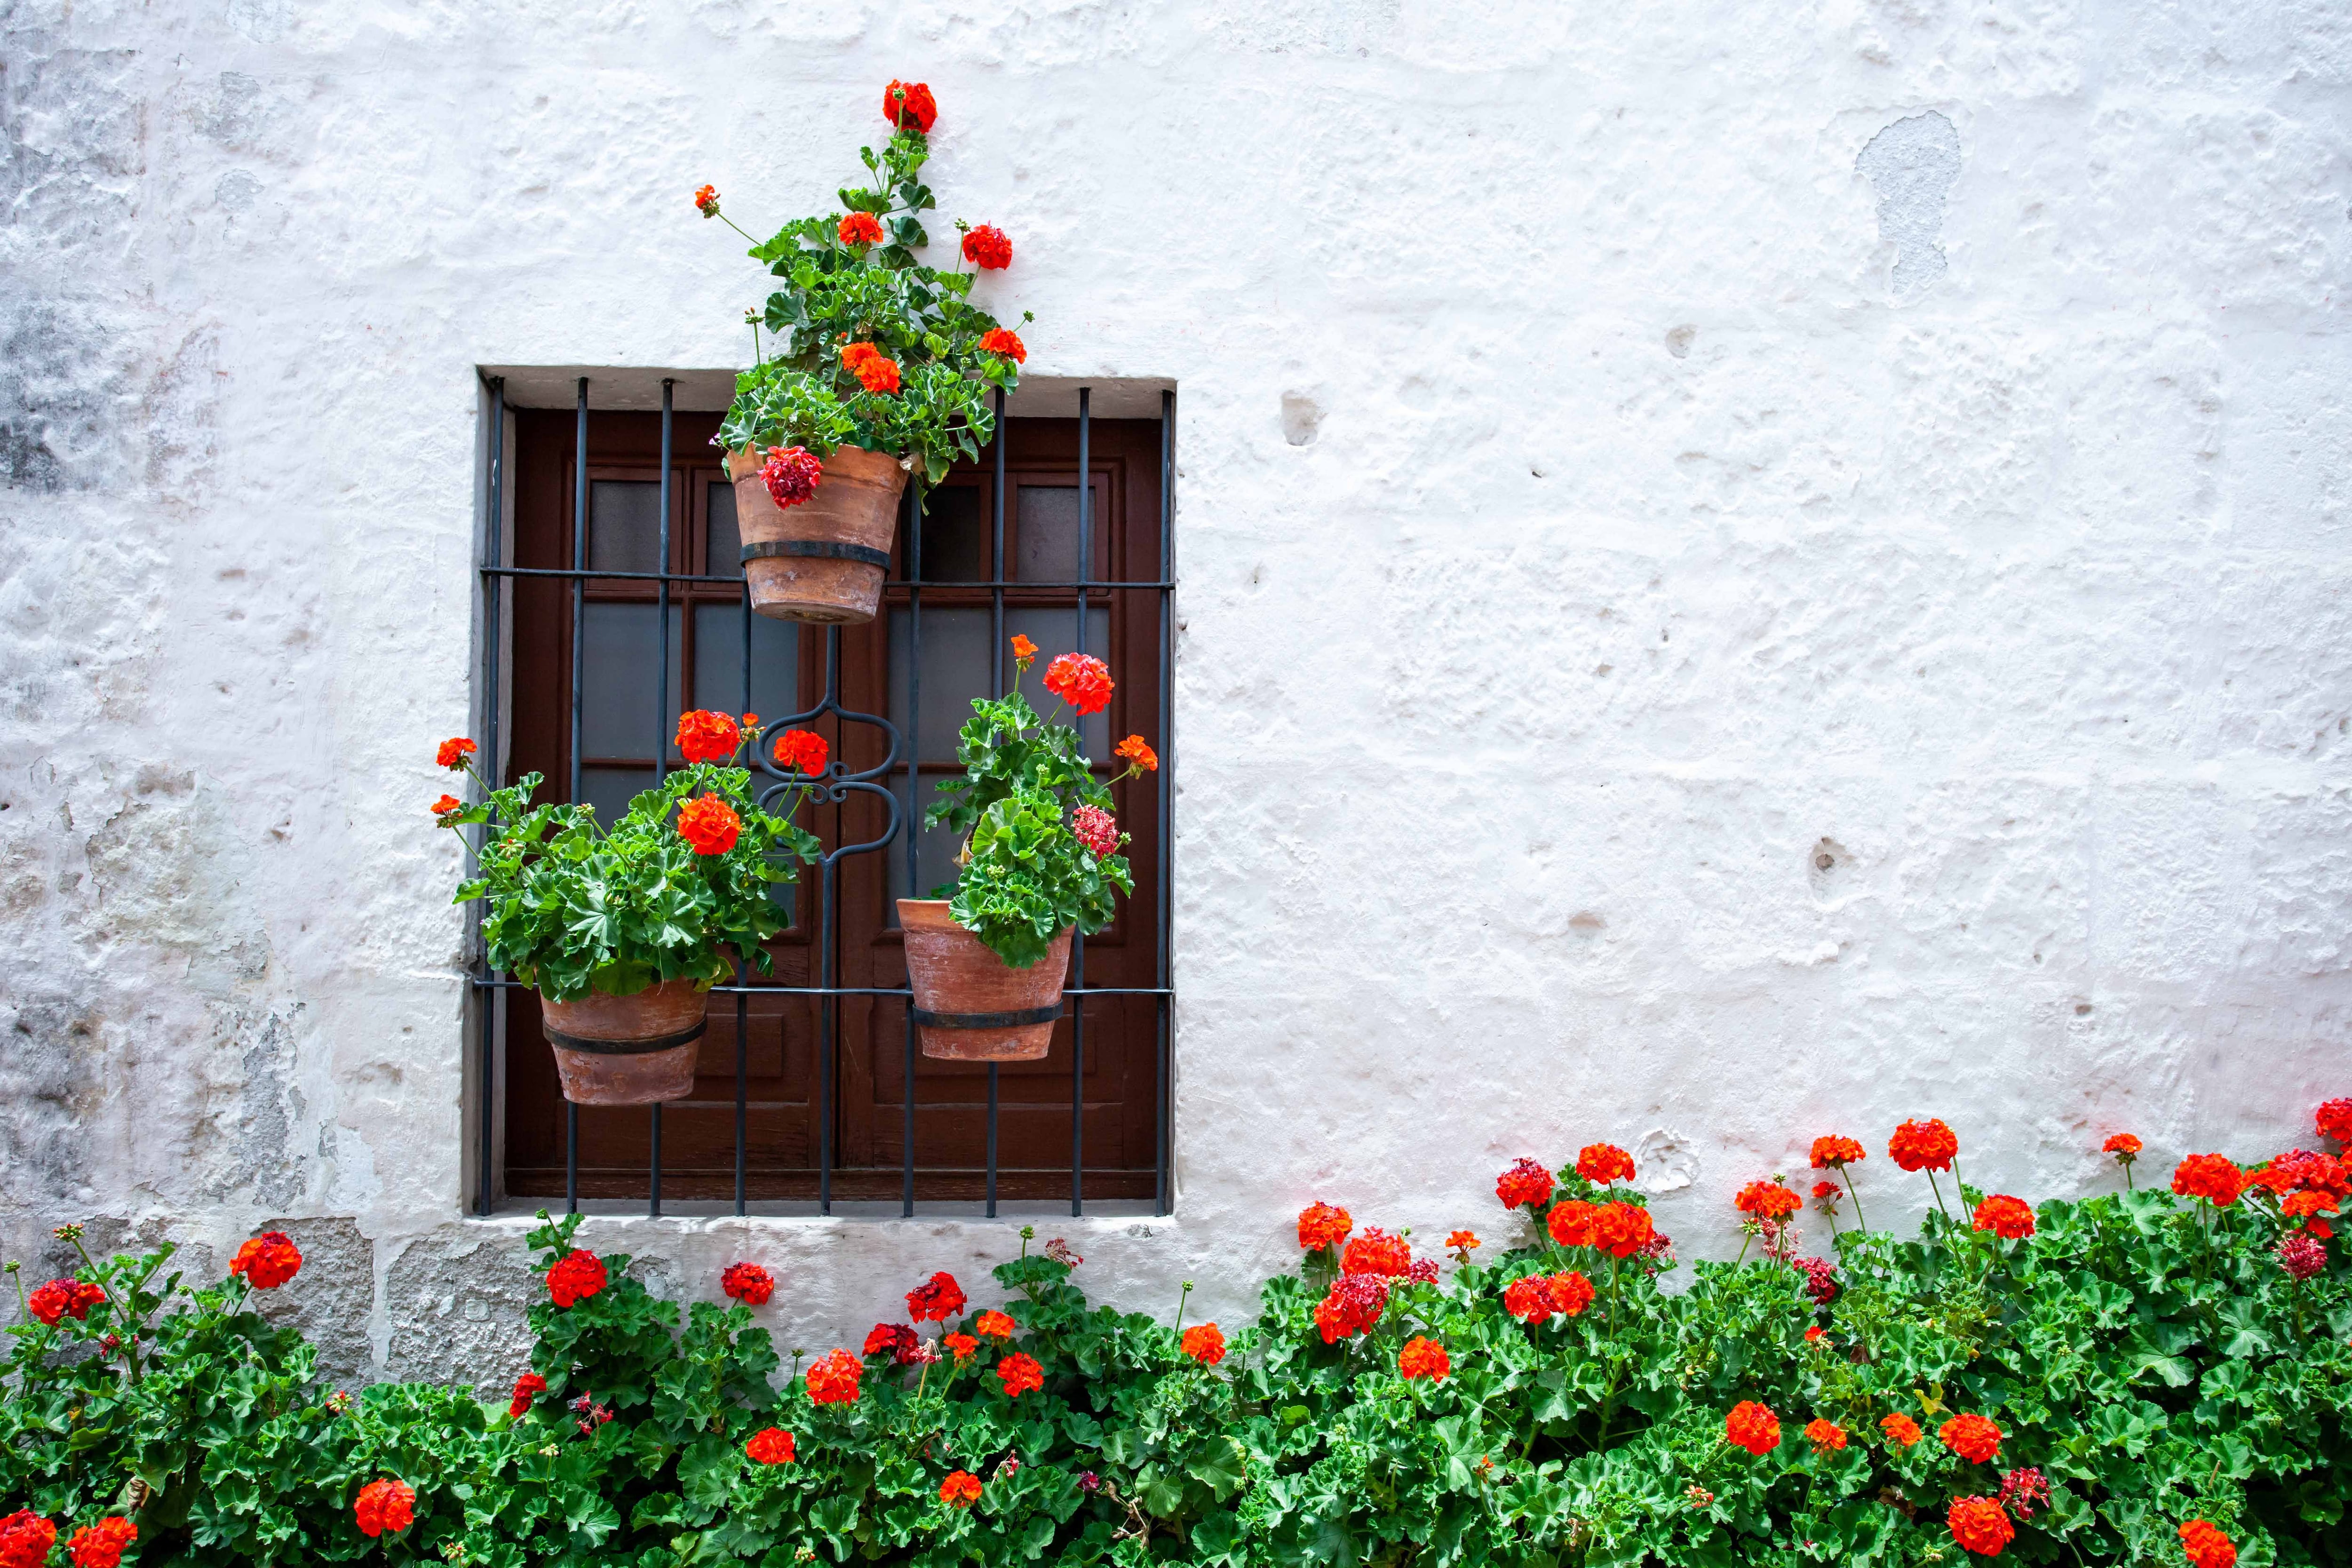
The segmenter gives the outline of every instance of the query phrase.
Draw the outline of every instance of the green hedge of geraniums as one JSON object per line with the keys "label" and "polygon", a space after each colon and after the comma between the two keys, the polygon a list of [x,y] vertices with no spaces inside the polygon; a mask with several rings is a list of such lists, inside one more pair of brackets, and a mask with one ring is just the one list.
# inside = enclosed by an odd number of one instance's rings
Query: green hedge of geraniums
{"label": "green hedge of geraniums", "polygon": [[[530,1367],[511,1391],[381,1384],[352,1398],[315,1382],[311,1347],[252,1310],[254,1289],[300,1289],[294,1248],[276,1235],[247,1243],[226,1282],[189,1289],[161,1254],[101,1262],[25,1294],[0,1415],[0,1566],[435,1561],[469,1564],[1400,1564],[2163,1563],[2213,1567],[2352,1563],[2352,1274],[2332,1252],[2327,1219],[2352,1183],[2336,1155],[2294,1152],[2247,1168],[2213,1154],[2181,1161],[2170,1187],[2032,1206],[1960,1184],[1949,1129],[1920,1121],[1899,1130],[1884,1162],[1841,1136],[1813,1145],[1835,1257],[1796,1252],[1798,1192],[1774,1177],[1738,1193],[1750,1239],[1737,1260],[1693,1263],[1686,1289],[1660,1289],[1677,1266],[1614,1147],[1596,1143],[1558,1173],[1524,1160],[1497,1182],[1505,1208],[1427,1250],[1318,1203],[1300,1216],[1303,1269],[1270,1281],[1253,1325],[1172,1324],[1087,1305],[1078,1260],[1056,1243],[1003,1264],[978,1300],[943,1273],[909,1292],[908,1321],[785,1366],[759,1321],[776,1283],[749,1264],[726,1271],[722,1300],[657,1300],[614,1258],[573,1249],[575,1219],[533,1232],[546,1280]],[[1836,1225],[1838,1202],[1924,1177],[1937,1201],[1916,1239]],[[2352,1101],[2332,1101],[2322,1131],[2352,1134]],[[2137,1142],[2114,1139],[2126,1183]]]}

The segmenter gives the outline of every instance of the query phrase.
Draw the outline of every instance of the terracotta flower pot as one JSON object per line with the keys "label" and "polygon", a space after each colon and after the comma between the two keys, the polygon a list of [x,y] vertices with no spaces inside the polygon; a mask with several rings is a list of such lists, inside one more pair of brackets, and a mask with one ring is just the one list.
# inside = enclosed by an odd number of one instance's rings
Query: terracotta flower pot
{"label": "terracotta flower pot", "polygon": [[686,1098],[692,1090],[708,1008],[708,987],[682,977],[624,997],[594,994],[570,1003],[541,997],[542,1029],[553,1049],[564,1097],[574,1103],[602,1106],[646,1105]]}
{"label": "terracotta flower pot", "polygon": [[860,624],[873,619],[890,559],[901,496],[909,476],[895,458],[845,446],[823,461],[823,475],[809,500],[791,508],[778,508],[760,475],[761,463],[749,447],[728,455],[742,546],[741,562],[754,609],[770,617],[821,623]]}
{"label": "terracotta flower pot", "polygon": [[954,922],[945,900],[900,900],[896,902],[905,942],[915,1011],[924,1054],[934,1058],[986,1061],[1034,1060],[1047,1056],[1055,1020],[1060,1015],[1072,933],[1066,927],[1055,940],[1045,957],[1028,970],[1010,967],[979,939]]}

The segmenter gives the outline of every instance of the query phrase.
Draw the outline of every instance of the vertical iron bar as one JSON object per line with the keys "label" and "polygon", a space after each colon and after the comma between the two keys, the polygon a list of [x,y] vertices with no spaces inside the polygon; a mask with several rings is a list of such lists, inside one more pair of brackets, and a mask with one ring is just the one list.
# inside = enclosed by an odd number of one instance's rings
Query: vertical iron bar
{"label": "vertical iron bar", "polygon": [[566,1213],[571,1214],[578,1213],[578,1107],[576,1103],[566,1100]]}
{"label": "vertical iron bar", "polygon": [[[582,728],[583,661],[584,649],[584,578],[574,576],[572,583],[572,630],[570,677],[570,732],[569,803],[579,804],[583,787]],[[588,376],[578,377],[575,436],[575,506],[572,566],[575,573],[585,570],[589,483],[587,476],[588,412]],[[578,1107],[567,1100],[566,1136],[567,1213],[577,1213]]]}
{"label": "vertical iron bar", "polygon": [[658,1219],[661,1214],[661,1146],[663,1105],[657,1101],[650,1105],[650,1156],[649,1217]]}
{"label": "vertical iron bar", "polygon": [[[1172,685],[1174,653],[1172,638],[1172,533],[1174,485],[1175,392],[1162,392],[1160,428],[1160,505],[1158,589],[1160,668],[1159,741],[1163,758],[1158,778],[1158,945],[1155,984],[1164,993],[1171,989],[1172,962],[1172,782],[1174,761]],[[1171,1068],[1172,997],[1165,994],[1154,999],[1157,1016],[1155,1091],[1155,1207],[1159,1215],[1171,1214],[1172,1079]]]}
{"label": "vertical iron bar", "polygon": [[[1078,388],[1078,558],[1076,609],[1076,651],[1086,653],[1087,641],[1087,593],[1085,585],[1091,576],[1093,563],[1091,546],[1090,388]],[[1073,986],[1081,994],[1073,1000],[1073,1069],[1071,1125],[1072,1166],[1071,1180],[1071,1214],[1082,1214],[1083,1124],[1085,1052],[1085,935],[1080,931],[1073,943]]]}
{"label": "vertical iron bar", "polygon": [[[821,1215],[831,1214],[831,1184],[838,1012],[831,990],[836,984],[835,899],[837,887],[835,864],[829,857],[824,861],[821,883],[821,1015],[819,1079],[819,1204]],[[839,626],[827,626],[824,641],[824,706],[838,707]]]}
{"label": "vertical iron bar", "polygon": [[[908,897],[920,899],[926,891],[919,886],[920,800],[919,750],[920,746],[921,633],[921,533],[923,515],[920,475],[910,483],[908,536],[908,813],[905,825]],[[902,1218],[914,1215],[916,1026],[910,995],[905,1024],[902,1083]]]}
{"label": "vertical iron bar", "polygon": [[[496,1021],[504,1005],[504,992],[486,987],[478,994],[480,1084],[478,1156],[478,1213],[487,1218],[493,1211],[495,1195]],[[499,607],[504,579],[494,571],[484,574],[484,699],[483,773],[494,787],[503,779],[499,769],[499,695],[500,666]],[[484,559],[492,569],[501,564],[503,535],[503,376],[490,378],[491,407],[488,516]],[[478,900],[473,908],[477,933],[487,902]],[[476,846],[477,857],[488,839],[491,828],[485,824]],[[479,960],[485,976],[493,978],[485,952]]]}
{"label": "vertical iron bar", "polygon": [[[1004,663],[1007,643],[1004,623],[1004,528],[1006,496],[1006,462],[1008,434],[1005,391],[1000,386],[993,395],[996,423],[993,458],[993,493],[992,510],[992,694],[1001,695],[1005,691]],[[992,1061],[987,1068],[987,1103],[985,1138],[985,1214],[992,1218],[997,1215],[999,1079],[997,1064]]]}
{"label": "vertical iron bar", "polygon": [[[746,1214],[747,1188],[748,1091],[748,992],[739,990],[736,1000],[736,1069],[734,1137],[734,1211],[739,1216]],[[736,570],[744,582],[740,613],[740,712],[752,711],[751,667],[752,607],[747,572],[739,561]],[[751,968],[739,953],[736,963],[736,984],[748,987]],[[798,681],[798,626],[793,626],[796,686]],[[799,701],[797,689],[792,695],[792,703]],[[785,1025],[779,1016],[780,1036]],[[713,569],[706,559],[706,573]]]}
{"label": "vertical iron bar", "polygon": [[[667,635],[669,621],[673,432],[673,377],[662,380],[659,505],[660,509],[657,595],[657,678],[655,697],[656,723],[654,733],[655,784],[658,788],[665,775],[668,739]],[[657,1101],[650,1107],[650,1142],[649,1216],[660,1216],[662,1105]]]}

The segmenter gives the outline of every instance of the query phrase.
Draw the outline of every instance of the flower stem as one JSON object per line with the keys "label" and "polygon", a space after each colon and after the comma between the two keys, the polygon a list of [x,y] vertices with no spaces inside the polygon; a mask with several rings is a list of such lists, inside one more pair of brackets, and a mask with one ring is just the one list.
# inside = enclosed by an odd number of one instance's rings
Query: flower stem
{"label": "flower stem", "polygon": [[1855,1206],[1857,1228],[1866,1232],[1867,1228],[1859,1202],[1858,1194],[1852,1181],[1850,1168],[1841,1164],[1840,1174],[1846,1184],[1850,1196]]}

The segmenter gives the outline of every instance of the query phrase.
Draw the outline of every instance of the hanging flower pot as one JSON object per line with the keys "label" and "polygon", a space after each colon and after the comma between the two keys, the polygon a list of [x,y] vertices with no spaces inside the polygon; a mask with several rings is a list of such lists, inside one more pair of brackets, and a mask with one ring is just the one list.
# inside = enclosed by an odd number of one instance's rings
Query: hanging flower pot
{"label": "hanging flower pot", "polygon": [[700,1041],[707,1026],[708,982],[681,977],[623,997],[595,994],[566,1003],[541,997],[542,1030],[552,1047],[564,1098],[577,1104],[603,1106],[646,1105],[686,1098],[693,1089]]}
{"label": "hanging flower pot", "polygon": [[1044,957],[1026,968],[1014,968],[953,920],[948,900],[898,900],[897,905],[905,942],[914,1010],[924,1055],[941,1059],[992,1061],[1036,1060],[1047,1056],[1056,1018],[1060,1017],[1073,931],[1066,926],[1046,947]]}
{"label": "hanging flower pot", "polygon": [[908,468],[892,457],[843,445],[824,459],[813,489],[783,491],[806,497],[790,505],[779,505],[756,448],[747,447],[728,454],[741,541],[740,563],[755,611],[774,618],[825,624],[861,624],[873,619],[888,566]]}

